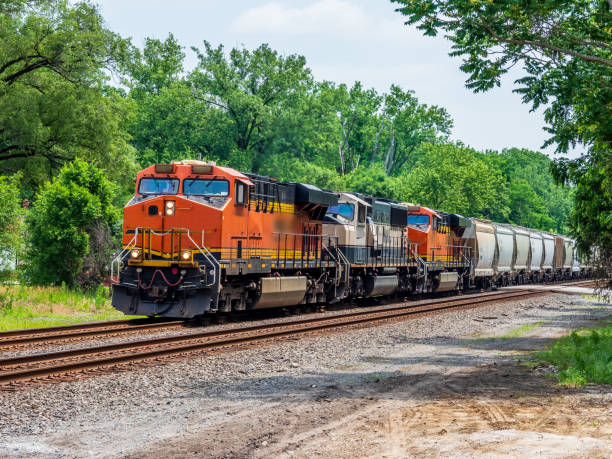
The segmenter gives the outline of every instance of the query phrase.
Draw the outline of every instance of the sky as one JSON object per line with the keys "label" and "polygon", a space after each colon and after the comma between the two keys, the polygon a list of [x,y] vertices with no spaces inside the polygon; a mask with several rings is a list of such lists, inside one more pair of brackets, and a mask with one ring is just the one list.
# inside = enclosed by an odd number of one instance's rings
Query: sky
{"label": "sky", "polygon": [[394,11],[396,5],[386,0],[173,0],[98,0],[103,16],[111,29],[125,37],[131,37],[134,44],[142,48],[145,37],[164,39],[171,32],[187,50],[186,66],[189,70],[197,62],[191,46],[201,47],[204,39],[216,46],[255,48],[264,42],[283,54],[299,54],[304,56],[316,79],[351,84],[357,80],[384,93],[392,83],[413,91],[420,102],[445,107],[454,120],[452,138],[479,150],[519,147],[544,152],[552,156],[552,147],[542,151],[541,147],[547,137],[542,112],[530,113],[530,106],[522,103],[519,95],[512,92],[513,80],[521,76],[518,72],[505,78],[500,88],[476,94],[464,87],[467,75],[459,70],[460,58],[449,58],[450,43],[442,37],[424,37],[415,27],[404,25],[405,17]]}

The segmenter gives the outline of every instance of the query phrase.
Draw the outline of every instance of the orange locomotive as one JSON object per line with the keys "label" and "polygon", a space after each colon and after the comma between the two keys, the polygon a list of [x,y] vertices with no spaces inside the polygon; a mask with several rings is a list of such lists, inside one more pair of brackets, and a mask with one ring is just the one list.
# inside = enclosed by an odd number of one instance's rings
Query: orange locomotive
{"label": "orange locomotive", "polygon": [[426,292],[431,291],[441,292],[455,290],[457,285],[467,288],[470,281],[469,277],[471,264],[471,258],[470,247],[464,246],[466,242],[463,238],[465,229],[472,226],[471,220],[456,214],[452,214],[436,211],[423,206],[405,204],[408,208],[407,224],[409,241],[417,245],[418,258],[426,267],[424,275],[418,282],[422,285],[417,286],[417,290]]}
{"label": "orange locomotive", "polygon": [[238,172],[232,169],[198,161],[184,161],[151,166],[138,173],[135,197],[124,207],[123,250],[112,263],[113,306],[127,314],[191,318],[208,312],[252,309],[299,303],[324,301],[338,283],[332,238],[325,239],[322,234],[322,221],[328,206],[337,204],[337,195],[309,185],[294,183],[279,183],[272,179]]}

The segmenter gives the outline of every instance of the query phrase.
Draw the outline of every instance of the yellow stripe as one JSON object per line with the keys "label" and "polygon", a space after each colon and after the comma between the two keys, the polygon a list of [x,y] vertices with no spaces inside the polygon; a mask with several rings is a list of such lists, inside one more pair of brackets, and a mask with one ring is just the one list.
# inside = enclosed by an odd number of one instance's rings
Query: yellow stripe
{"label": "yellow stripe", "polygon": [[261,212],[265,207],[266,212],[289,213],[295,213],[295,205],[293,204],[273,202],[269,201],[267,203],[260,199],[261,200],[251,201],[250,205],[252,210],[257,208],[258,203]]}
{"label": "yellow stripe", "polygon": [[[256,256],[262,259],[282,260],[285,259],[299,259],[303,258],[312,260],[320,257],[321,251],[313,251],[309,252],[300,250],[284,250],[256,248],[242,248],[242,258],[247,259]],[[223,248],[225,249],[215,248],[208,248],[212,254],[219,254],[221,259],[228,259],[237,257],[237,249]],[[173,259],[179,257],[179,251],[172,254],[168,252],[162,252],[155,250],[144,249],[143,254],[145,259],[150,254],[166,259]],[[137,249],[142,250],[140,247],[132,247]],[[126,249],[129,247],[125,245],[122,247]],[[192,251],[197,254],[197,249]]]}

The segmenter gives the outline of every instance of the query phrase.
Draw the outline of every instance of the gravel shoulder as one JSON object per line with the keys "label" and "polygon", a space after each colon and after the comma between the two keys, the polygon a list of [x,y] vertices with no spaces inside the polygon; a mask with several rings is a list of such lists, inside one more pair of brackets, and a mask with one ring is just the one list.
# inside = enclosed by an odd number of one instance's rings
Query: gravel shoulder
{"label": "gravel shoulder", "polygon": [[[577,297],[554,295],[325,335],[287,339],[231,352],[198,355],[186,360],[20,391],[0,393],[0,456],[5,457],[310,457],[314,456],[359,457],[440,455],[465,456],[527,456],[538,450],[543,457],[573,456],[578,457],[608,456],[612,451],[612,395],[609,387],[593,386],[575,389],[557,386],[545,372],[529,369],[516,361],[524,352],[543,347],[553,338],[581,326],[595,326],[612,316],[612,306]],[[538,325],[519,334],[514,331],[527,324]]]}

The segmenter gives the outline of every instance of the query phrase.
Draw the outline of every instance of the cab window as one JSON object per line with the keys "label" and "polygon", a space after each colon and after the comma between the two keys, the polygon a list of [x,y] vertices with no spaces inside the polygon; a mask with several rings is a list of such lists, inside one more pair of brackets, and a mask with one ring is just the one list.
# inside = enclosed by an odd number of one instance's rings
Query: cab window
{"label": "cab window", "polygon": [[354,204],[346,203],[340,203],[329,207],[327,211],[327,215],[329,215],[342,218],[349,221],[353,221],[354,215]]}
{"label": "cab window", "polygon": [[209,179],[185,179],[183,183],[183,194],[187,195],[208,196],[229,196],[229,183],[227,180]]}
{"label": "cab window", "polygon": [[365,223],[366,217],[366,210],[365,206],[361,205],[359,205],[358,210],[358,222],[361,223]]}
{"label": "cab window", "polygon": [[407,223],[409,225],[429,225],[429,215],[417,214],[408,214]]}
{"label": "cab window", "polygon": [[243,183],[236,181],[235,184],[235,203],[238,205],[246,205],[247,201],[247,186]]}
{"label": "cab window", "polygon": [[140,194],[146,195],[151,194],[177,194],[179,186],[179,180],[175,178],[142,178],[139,183],[138,192]]}

